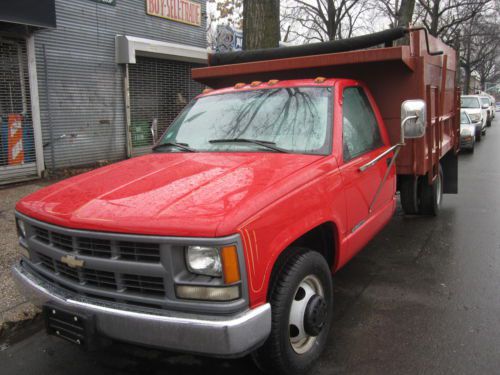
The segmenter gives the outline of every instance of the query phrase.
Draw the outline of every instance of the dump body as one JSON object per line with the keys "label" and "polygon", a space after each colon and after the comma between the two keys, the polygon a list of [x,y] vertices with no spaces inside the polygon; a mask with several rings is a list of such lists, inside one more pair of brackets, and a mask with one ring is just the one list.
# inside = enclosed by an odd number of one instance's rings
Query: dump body
{"label": "dump body", "polygon": [[423,139],[409,140],[402,150],[397,160],[397,175],[427,175],[430,170],[429,182],[436,176],[438,162],[450,151],[457,152],[459,144],[458,96],[455,86],[456,62],[456,53],[452,48],[435,38],[429,37],[430,51],[443,51],[442,55],[432,56],[427,49],[424,30],[410,32],[410,45],[307,56],[248,62],[193,69],[192,74],[194,79],[212,88],[220,88],[234,85],[239,82],[265,81],[272,79],[289,79],[314,78],[320,76],[331,78],[349,78],[365,82],[371,91],[378,105],[393,144],[399,143],[400,137],[400,110],[402,102],[411,99],[424,99],[427,104],[427,118],[426,135]]}

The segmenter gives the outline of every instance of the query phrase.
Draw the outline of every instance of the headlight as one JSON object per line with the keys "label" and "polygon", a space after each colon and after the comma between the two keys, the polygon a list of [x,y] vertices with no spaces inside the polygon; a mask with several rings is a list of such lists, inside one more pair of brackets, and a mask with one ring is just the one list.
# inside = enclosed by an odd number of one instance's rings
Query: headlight
{"label": "headlight", "polygon": [[18,219],[17,220],[17,224],[18,232],[21,237],[26,238],[26,229],[25,224],[22,220]]}
{"label": "headlight", "polygon": [[461,131],[461,135],[465,137],[467,136],[471,136],[472,134],[472,132],[468,129],[462,129]]}
{"label": "headlight", "polygon": [[471,114],[469,115],[470,119],[474,122],[477,122],[481,120],[481,115],[479,114]]}
{"label": "headlight", "polygon": [[187,266],[189,271],[196,274],[218,277],[222,277],[222,265],[219,247],[193,246],[189,246],[186,251],[185,257]]}

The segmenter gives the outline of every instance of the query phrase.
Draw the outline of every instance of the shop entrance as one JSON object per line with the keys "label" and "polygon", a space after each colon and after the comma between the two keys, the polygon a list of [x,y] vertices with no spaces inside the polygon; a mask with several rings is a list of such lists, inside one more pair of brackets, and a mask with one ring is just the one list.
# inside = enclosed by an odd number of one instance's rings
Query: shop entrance
{"label": "shop entrance", "polygon": [[31,109],[26,41],[21,39],[13,39],[0,37],[0,185],[37,177],[37,170],[32,116]]}

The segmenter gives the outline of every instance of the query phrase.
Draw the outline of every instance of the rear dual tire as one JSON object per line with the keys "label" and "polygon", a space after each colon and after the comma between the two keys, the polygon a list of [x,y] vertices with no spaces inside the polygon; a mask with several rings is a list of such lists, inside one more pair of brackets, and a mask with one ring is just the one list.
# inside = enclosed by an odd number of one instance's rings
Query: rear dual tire
{"label": "rear dual tire", "polygon": [[292,248],[287,250],[290,254],[289,258],[279,263],[272,281],[269,300],[271,304],[272,320],[272,327],[270,335],[262,347],[256,350],[252,355],[257,366],[263,371],[269,374],[285,374],[289,375],[302,374],[308,371],[320,356],[326,346],[333,313],[333,288],[330,268],[324,257],[320,253],[303,248]]}
{"label": "rear dual tire", "polygon": [[439,165],[439,171],[433,183],[429,185],[427,180],[427,176],[417,177],[419,176],[402,176],[400,183],[400,197],[403,210],[407,215],[414,215],[418,214],[425,215],[437,216],[441,207],[443,194],[443,175],[441,167]]}

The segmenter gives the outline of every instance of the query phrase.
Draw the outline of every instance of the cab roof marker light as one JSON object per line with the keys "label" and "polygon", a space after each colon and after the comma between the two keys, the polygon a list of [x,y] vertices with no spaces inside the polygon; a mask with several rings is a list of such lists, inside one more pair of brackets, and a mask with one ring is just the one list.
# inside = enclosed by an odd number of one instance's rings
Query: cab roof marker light
{"label": "cab roof marker light", "polygon": [[319,76],[321,77],[316,77],[314,81],[314,83],[324,83],[326,80],[326,78],[324,77]]}
{"label": "cab roof marker light", "polygon": [[255,81],[251,82],[250,86],[253,87],[255,87],[260,85],[263,83],[260,81]]}
{"label": "cab roof marker light", "polygon": [[202,94],[206,94],[211,92],[214,90],[211,88],[205,88],[202,92]]}
{"label": "cab roof marker light", "polygon": [[246,86],[246,84],[242,82],[235,84],[234,88],[237,89],[244,88],[242,87]]}
{"label": "cab roof marker light", "polygon": [[268,85],[270,85],[271,86],[276,84],[280,82],[279,81],[278,79],[272,79],[268,81]]}

